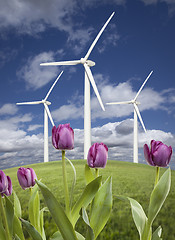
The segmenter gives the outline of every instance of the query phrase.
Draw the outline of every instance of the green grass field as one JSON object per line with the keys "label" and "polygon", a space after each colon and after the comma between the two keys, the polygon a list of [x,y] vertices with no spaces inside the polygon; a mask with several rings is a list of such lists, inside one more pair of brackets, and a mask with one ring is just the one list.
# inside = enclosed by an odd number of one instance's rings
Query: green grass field
{"label": "green grass field", "polygon": [[[142,164],[138,164],[116,161],[108,161],[106,168],[100,170],[100,174],[103,176],[103,182],[108,176],[112,176],[113,182],[113,195],[123,195],[131,197],[137,200],[142,205],[147,215],[147,212],[150,194],[154,186],[155,168],[153,167]],[[135,240],[140,238],[132,219],[130,207],[128,203],[120,201],[114,197],[112,214],[106,226],[97,239],[114,240]],[[63,204],[63,191],[62,176],[61,161],[56,162],[42,163],[30,165],[35,171],[39,179],[48,186],[62,204]],[[164,204],[153,225],[154,230],[160,225],[163,227],[163,240],[174,240],[175,238],[175,171],[172,171],[172,183],[170,193]],[[11,177],[14,189],[20,199],[23,210],[23,218],[27,218],[27,207],[29,196],[29,190],[22,190],[18,183],[16,174],[18,168],[13,168],[4,170],[5,173]],[[84,171],[84,166],[86,162],[83,160],[72,160],[77,172],[77,183],[75,189],[74,201],[79,197],[82,190],[85,186]],[[48,212],[45,215],[45,226],[48,238],[56,230],[56,227]],[[67,175],[70,187],[73,177],[72,170],[68,163],[67,165]],[[84,226],[80,220],[76,226],[78,231],[82,232],[85,231]],[[161,176],[165,169],[161,169]],[[42,198],[42,204],[44,205]]]}

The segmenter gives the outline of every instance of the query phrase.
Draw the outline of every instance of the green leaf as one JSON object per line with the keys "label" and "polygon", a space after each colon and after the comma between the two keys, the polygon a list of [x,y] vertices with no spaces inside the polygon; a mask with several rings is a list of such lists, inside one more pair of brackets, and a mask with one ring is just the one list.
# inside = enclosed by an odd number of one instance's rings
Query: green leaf
{"label": "green leaf", "polygon": [[67,158],[66,157],[64,158],[68,161],[72,168],[74,173],[74,178],[73,179],[71,191],[70,198],[70,209],[72,205],[73,197],[74,190],[76,183],[76,170],[74,166],[71,161]]}
{"label": "green leaf", "polygon": [[14,214],[18,217],[20,218],[21,216],[21,205],[19,199],[14,190],[13,190],[14,204]]}
{"label": "green leaf", "polygon": [[94,232],[95,238],[97,237],[104,227],[108,220],[112,209],[112,177],[109,177],[105,182],[100,188],[95,196],[94,201],[93,199],[91,210],[90,225]]}
{"label": "green leaf", "polygon": [[137,201],[133,199],[128,197],[128,199],[130,202],[132,212],[132,216],[138,231],[140,236],[140,239],[142,239],[143,232],[144,232],[147,221],[147,218],[144,211],[142,207]]}
{"label": "green leaf", "polygon": [[86,184],[87,184],[94,180],[95,177],[94,176],[90,167],[86,164],[85,165],[85,176]]}
{"label": "green leaf", "polygon": [[155,231],[152,236],[152,240],[162,240],[161,235],[162,233],[162,229],[160,225]]}
{"label": "green leaf", "polygon": [[44,218],[43,214],[46,208],[44,208],[40,210],[40,223],[41,233],[43,240],[46,240],[45,232],[44,227],[44,223],[43,218]]}
{"label": "green leaf", "polygon": [[31,196],[29,202],[29,218],[31,223],[37,230],[41,235],[42,231],[40,225],[40,201],[38,191],[38,187],[36,184],[31,190]]}
{"label": "green leaf", "polygon": [[14,236],[16,234],[21,240],[25,240],[23,233],[21,222],[17,216],[15,215],[14,214],[13,226],[13,230]]}
{"label": "green leaf", "polygon": [[73,227],[64,211],[61,206],[58,202],[55,197],[47,187],[42,183],[37,180],[36,181],[41,191],[47,206],[53,218],[61,233],[63,237],[63,239],[68,240],[77,240],[77,238],[74,230]]}
{"label": "green leaf", "polygon": [[141,240],[144,233],[145,230],[146,232],[147,218],[147,217],[141,205],[135,200],[131,198],[120,195],[116,195],[118,196],[114,196],[123,201],[126,201],[130,203],[132,214],[133,219],[139,233],[140,237]]}
{"label": "green leaf", "polygon": [[114,197],[118,198],[120,200],[125,201],[129,203],[131,202],[129,201],[128,197],[121,195],[114,195]]}
{"label": "green leaf", "polygon": [[[62,237],[60,232],[58,231],[54,233],[50,239],[51,240],[63,240],[63,237]],[[80,233],[76,232],[75,231],[78,240],[85,240],[85,239]]]}
{"label": "green leaf", "polygon": [[35,228],[32,224],[25,220],[20,218],[20,219],[25,227],[27,231],[32,238],[34,240],[43,240],[40,234]]}
{"label": "green leaf", "polygon": [[54,233],[50,238],[50,240],[64,240],[60,232],[58,231]]}
{"label": "green leaf", "polygon": [[6,240],[5,232],[2,221],[1,212],[0,215],[0,239],[5,240]]}
{"label": "green leaf", "polygon": [[15,236],[14,240],[22,240],[17,236],[19,235],[15,235]]}
{"label": "green leaf", "polygon": [[5,200],[6,204],[5,208],[6,214],[8,225],[10,235],[12,238],[13,230],[13,226],[14,210],[13,205],[12,203],[6,195],[5,196]]}
{"label": "green leaf", "polygon": [[86,211],[83,207],[80,212],[80,214],[83,220],[86,224],[87,225],[87,229],[86,240],[94,240],[95,237],[92,229],[90,226],[89,219]]}
{"label": "green leaf", "polygon": [[162,176],[157,184],[151,194],[149,207],[148,214],[148,221],[151,226],[153,222],[160,210],[166,198],[167,197],[170,190],[171,182],[171,173],[170,168],[166,170],[166,171]]}
{"label": "green leaf", "polygon": [[84,190],[78,201],[75,204],[71,212],[72,218],[72,222],[73,226],[75,225],[80,215],[79,214],[80,211],[82,207],[86,208],[93,199],[100,186],[102,177],[100,176],[94,180],[87,185]]}

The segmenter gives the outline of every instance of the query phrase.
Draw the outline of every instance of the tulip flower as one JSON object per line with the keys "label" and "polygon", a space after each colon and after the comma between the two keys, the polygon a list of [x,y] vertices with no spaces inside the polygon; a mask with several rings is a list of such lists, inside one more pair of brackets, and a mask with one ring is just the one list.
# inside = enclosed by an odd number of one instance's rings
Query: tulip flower
{"label": "tulip flower", "polygon": [[104,168],[106,165],[108,153],[108,148],[105,144],[101,143],[95,143],[90,147],[87,158],[87,162],[89,166],[89,167],[94,168]]}
{"label": "tulip flower", "polygon": [[22,167],[18,169],[17,175],[19,183],[24,190],[27,188],[33,187],[35,184],[35,179],[37,179],[37,177],[34,170],[31,168],[26,168]]}
{"label": "tulip flower", "polygon": [[1,169],[0,172],[0,193],[2,193],[6,191],[8,187],[8,181],[7,177],[3,171]]}
{"label": "tulip flower", "polygon": [[5,192],[1,193],[1,196],[4,196],[5,193],[6,196],[10,196],[12,193],[12,185],[11,178],[8,176],[7,175],[8,186]]}
{"label": "tulip flower", "polygon": [[147,162],[152,166],[162,167],[166,167],[169,163],[171,158],[172,152],[172,148],[170,145],[169,147],[161,142],[159,141],[152,140],[151,143],[151,148],[150,150],[147,144],[144,145],[144,155]]}
{"label": "tulip flower", "polygon": [[56,149],[65,150],[67,149],[70,150],[74,148],[74,132],[72,128],[71,129],[70,124],[60,124],[57,129],[55,125],[52,129],[52,143],[53,145]]}

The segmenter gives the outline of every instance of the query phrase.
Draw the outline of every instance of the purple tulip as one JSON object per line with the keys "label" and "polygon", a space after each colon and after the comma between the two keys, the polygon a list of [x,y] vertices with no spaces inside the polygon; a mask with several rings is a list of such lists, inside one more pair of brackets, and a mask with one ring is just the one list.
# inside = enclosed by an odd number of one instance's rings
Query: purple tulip
{"label": "purple tulip", "polygon": [[146,160],[151,166],[166,167],[169,163],[171,158],[172,152],[172,148],[170,145],[169,147],[161,142],[159,141],[152,140],[151,143],[151,147],[150,151],[149,148],[147,144],[144,145],[144,155]]}
{"label": "purple tulip", "polygon": [[3,197],[5,193],[6,196],[10,196],[12,193],[12,184],[11,180],[9,176],[7,176],[8,186],[5,192],[1,193],[2,198]]}
{"label": "purple tulip", "polygon": [[70,124],[60,124],[57,129],[55,125],[52,129],[52,143],[53,145],[56,149],[65,150],[67,149],[70,150],[74,148],[74,132],[72,128],[71,129]]}
{"label": "purple tulip", "polygon": [[89,167],[94,168],[104,168],[106,165],[108,154],[108,148],[105,144],[101,143],[95,143],[90,147],[87,158],[87,162],[89,166]]}
{"label": "purple tulip", "polygon": [[17,175],[19,183],[24,190],[27,188],[33,187],[35,184],[35,179],[37,179],[37,177],[34,170],[31,168],[26,168],[22,167],[18,169]]}
{"label": "purple tulip", "polygon": [[2,193],[6,191],[8,187],[8,181],[7,177],[3,171],[1,169],[0,172],[0,193]]}

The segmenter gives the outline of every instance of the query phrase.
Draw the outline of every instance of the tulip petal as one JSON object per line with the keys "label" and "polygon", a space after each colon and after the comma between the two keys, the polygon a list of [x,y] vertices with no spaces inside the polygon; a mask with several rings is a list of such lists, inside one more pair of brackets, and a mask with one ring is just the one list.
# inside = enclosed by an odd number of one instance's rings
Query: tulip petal
{"label": "tulip petal", "polygon": [[87,158],[87,162],[89,166],[89,167],[94,168],[104,168],[106,165],[108,153],[108,149],[106,145],[102,143],[95,143],[90,147]]}
{"label": "tulip petal", "polygon": [[17,175],[19,183],[24,190],[27,188],[29,188],[35,185],[35,181],[34,180],[36,179],[36,175],[33,169],[29,168],[26,168],[22,167],[18,169]]}
{"label": "tulip petal", "polygon": [[144,147],[144,154],[145,158],[149,165],[150,164],[151,166],[155,166],[154,162],[152,160],[151,154],[149,148],[147,144],[145,144]]}
{"label": "tulip petal", "polygon": [[167,166],[168,165],[171,159],[172,153],[172,148],[173,147],[169,146],[169,153],[170,151],[169,157],[167,162]]}
{"label": "tulip petal", "polygon": [[145,158],[150,165],[154,166],[163,167],[167,167],[171,159],[172,153],[172,148],[170,145],[169,147],[160,141],[151,140],[151,148],[150,151],[146,143],[144,146],[144,152]]}
{"label": "tulip petal", "polygon": [[30,170],[31,178],[31,185],[34,186],[35,184],[35,179],[37,179],[37,177],[35,171],[31,168],[27,168]]}
{"label": "tulip petal", "polygon": [[72,149],[74,144],[73,145],[72,131],[69,130],[71,129],[64,127],[66,128],[63,128],[61,129],[59,134],[60,138],[58,142],[58,148],[61,149],[65,149],[63,150],[67,149],[71,150]]}
{"label": "tulip petal", "polygon": [[12,184],[11,180],[9,176],[7,176],[8,184],[8,186],[6,190],[3,194],[7,195],[5,196],[10,196],[12,193]]}
{"label": "tulip petal", "polygon": [[56,139],[56,131],[57,129],[55,125],[52,129],[52,143],[55,148],[57,148]]}
{"label": "tulip petal", "polygon": [[156,150],[153,154],[153,161],[156,163],[154,164],[160,167],[166,167],[168,164],[170,160],[169,158],[171,158],[171,154],[169,153],[171,153],[169,147],[163,144],[161,144],[157,150],[157,152]]}
{"label": "tulip petal", "polygon": [[104,146],[104,144],[103,146],[102,144],[98,146],[98,150],[96,156],[96,161],[94,163],[95,167],[99,168],[97,167],[104,168],[106,165],[107,159],[107,155],[108,155],[106,150]]}
{"label": "tulip petal", "polygon": [[52,129],[52,143],[53,145],[56,149],[65,150],[67,149],[70,150],[74,148],[74,132],[72,128],[71,129],[70,124],[60,124],[57,129],[55,126]]}
{"label": "tulip petal", "polygon": [[3,171],[1,169],[0,172],[0,193],[2,193],[6,191],[8,187],[8,181],[7,177]]}

